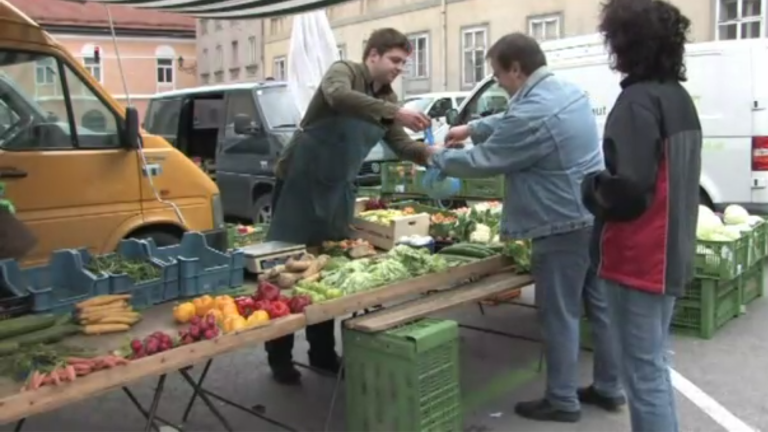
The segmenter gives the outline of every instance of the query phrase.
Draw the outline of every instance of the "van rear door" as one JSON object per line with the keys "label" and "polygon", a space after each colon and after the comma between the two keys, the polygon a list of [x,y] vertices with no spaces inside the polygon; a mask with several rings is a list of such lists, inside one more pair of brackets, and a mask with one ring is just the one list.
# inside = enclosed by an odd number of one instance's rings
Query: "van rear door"
{"label": "van rear door", "polygon": [[753,211],[762,214],[768,214],[768,79],[768,41],[764,39],[751,41],[752,48],[750,56],[752,63],[752,84],[753,88],[752,121],[752,165],[752,195]]}

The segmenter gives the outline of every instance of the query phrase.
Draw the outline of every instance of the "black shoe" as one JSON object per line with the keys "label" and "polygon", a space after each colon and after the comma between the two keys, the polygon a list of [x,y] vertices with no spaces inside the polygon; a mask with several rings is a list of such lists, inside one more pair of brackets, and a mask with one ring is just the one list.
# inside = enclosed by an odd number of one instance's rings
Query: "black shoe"
{"label": "black shoe", "polygon": [[332,375],[337,375],[341,369],[341,360],[339,356],[334,353],[332,356],[325,357],[315,358],[310,355],[309,365],[313,368],[323,372],[326,372]]}
{"label": "black shoe", "polygon": [[614,397],[609,397],[601,395],[592,385],[587,387],[579,388],[577,391],[578,398],[581,403],[596,406],[610,412],[617,412],[622,406],[626,404],[626,399],[624,396]]}
{"label": "black shoe", "polygon": [[531,420],[542,421],[547,421],[567,423],[577,423],[580,419],[581,411],[563,411],[555,408],[544,398],[539,400],[523,402],[515,404],[515,412],[520,416]]}
{"label": "black shoe", "polygon": [[281,365],[271,365],[273,379],[278,383],[284,385],[297,385],[301,383],[301,372],[291,363]]}

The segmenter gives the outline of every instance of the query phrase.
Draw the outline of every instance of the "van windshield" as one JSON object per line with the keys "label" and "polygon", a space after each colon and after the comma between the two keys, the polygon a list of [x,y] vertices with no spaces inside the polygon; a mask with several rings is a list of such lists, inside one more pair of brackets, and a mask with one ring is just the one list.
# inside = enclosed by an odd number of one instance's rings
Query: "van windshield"
{"label": "van windshield", "polygon": [[282,86],[278,87],[272,87],[260,88],[255,90],[257,100],[261,110],[266,120],[268,127],[273,128],[292,128],[297,127],[301,120],[301,115],[298,108],[294,102],[287,86]]}
{"label": "van windshield", "polygon": [[412,98],[407,98],[402,102],[402,106],[405,108],[420,112],[425,112],[434,99],[430,97],[414,97]]}

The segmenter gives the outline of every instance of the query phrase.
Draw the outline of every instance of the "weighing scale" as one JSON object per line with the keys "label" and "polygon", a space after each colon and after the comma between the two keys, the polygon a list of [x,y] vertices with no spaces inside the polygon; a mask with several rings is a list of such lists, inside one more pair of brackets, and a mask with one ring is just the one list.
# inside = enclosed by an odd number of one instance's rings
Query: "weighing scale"
{"label": "weighing scale", "polygon": [[263,273],[276,266],[285,264],[286,261],[291,258],[298,259],[307,252],[305,245],[276,241],[269,241],[267,242],[250,245],[242,248],[244,254],[246,267],[250,273]]}

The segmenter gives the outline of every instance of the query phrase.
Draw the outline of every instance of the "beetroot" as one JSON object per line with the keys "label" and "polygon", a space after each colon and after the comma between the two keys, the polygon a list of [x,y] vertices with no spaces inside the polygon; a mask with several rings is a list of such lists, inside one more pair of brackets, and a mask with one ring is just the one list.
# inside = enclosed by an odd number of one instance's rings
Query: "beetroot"
{"label": "beetroot", "polygon": [[280,288],[273,284],[265,281],[259,283],[257,294],[257,300],[276,301],[280,296]]}
{"label": "beetroot", "polygon": [[130,344],[132,350],[134,354],[139,352],[143,350],[144,346],[142,342],[141,341],[137,339],[133,339]]}
{"label": "beetroot", "polygon": [[215,339],[217,335],[215,331],[213,329],[209,329],[204,332],[204,337],[206,340],[210,340]]}
{"label": "beetroot", "polygon": [[158,340],[155,338],[150,338],[145,344],[145,350],[148,355],[152,355],[160,351],[160,346]]}
{"label": "beetroot", "polygon": [[201,321],[200,317],[196,316],[195,316],[191,318],[190,323],[193,326],[198,326],[201,322]]}
{"label": "beetroot", "polygon": [[207,328],[212,329],[217,327],[217,323],[216,318],[213,314],[210,314],[205,317],[205,321],[207,326]]}
{"label": "beetroot", "polygon": [[189,335],[195,340],[199,340],[201,336],[202,332],[202,329],[198,326],[191,326],[189,330]]}

